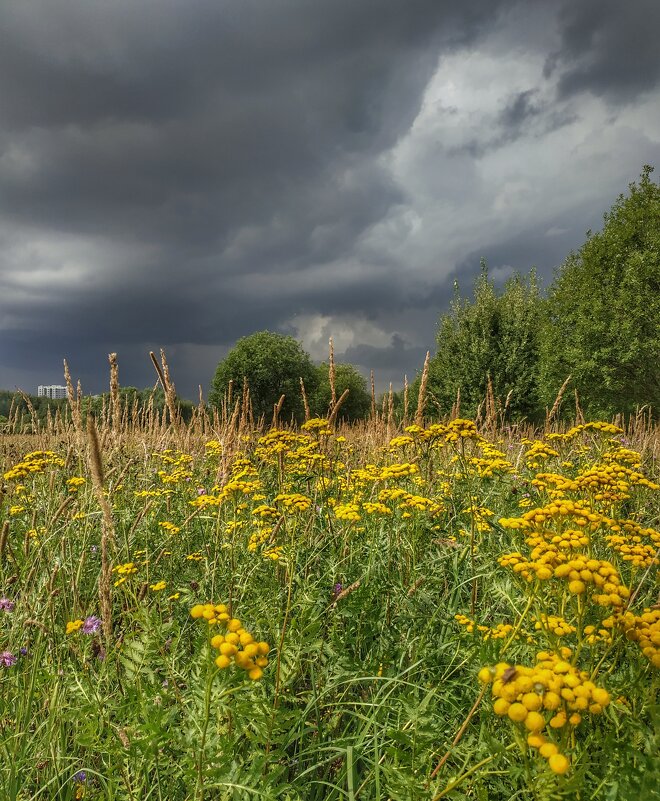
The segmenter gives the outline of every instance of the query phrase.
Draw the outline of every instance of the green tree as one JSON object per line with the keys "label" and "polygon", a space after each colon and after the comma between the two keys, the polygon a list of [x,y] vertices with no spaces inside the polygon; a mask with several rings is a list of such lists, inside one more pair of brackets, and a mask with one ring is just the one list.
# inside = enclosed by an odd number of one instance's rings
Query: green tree
{"label": "green tree", "polygon": [[[517,274],[508,280],[499,294],[483,262],[482,270],[474,285],[473,299],[461,298],[457,288],[449,312],[440,318],[437,337],[438,351],[429,364],[428,394],[444,414],[450,410],[460,389],[461,414],[473,415],[486,394],[489,375],[496,398],[502,400],[509,395],[508,409],[513,416],[533,418],[539,416],[538,379],[542,302],[534,270],[526,277]],[[413,386],[412,397],[416,398],[419,385],[419,377]]]}
{"label": "green tree", "polygon": [[283,421],[292,417],[298,420],[303,419],[304,409],[300,387],[300,377],[304,382],[306,391],[310,397],[315,393],[318,379],[317,372],[308,355],[294,338],[267,331],[262,331],[240,339],[226,357],[218,365],[212,382],[209,403],[213,406],[219,407],[228,389],[230,381],[234,382],[235,392],[240,392],[245,377],[248,382],[254,415],[257,419],[263,415],[269,421],[275,405],[283,393],[285,398],[280,417]]}
{"label": "green tree", "polygon": [[603,231],[592,235],[589,231],[586,241],[577,253],[571,253],[561,268],[551,289],[548,301],[548,318],[542,350],[542,389],[544,402],[550,405],[564,379],[570,374],[585,410],[591,416],[610,416],[617,412],[632,413],[638,406],[649,404],[657,411],[660,404],[660,186],[651,180],[652,167],[645,166],[637,184],[630,184],[628,196],[621,195],[604,218]]}
{"label": "green tree", "polygon": [[[335,389],[338,400],[346,389],[350,391],[337,414],[340,420],[351,421],[365,418],[369,414],[371,402],[365,379],[352,364],[337,363],[335,367]],[[311,396],[310,405],[313,414],[322,417],[327,415],[331,404],[331,391],[329,375],[329,366],[326,362],[317,367],[318,381],[316,392]]]}

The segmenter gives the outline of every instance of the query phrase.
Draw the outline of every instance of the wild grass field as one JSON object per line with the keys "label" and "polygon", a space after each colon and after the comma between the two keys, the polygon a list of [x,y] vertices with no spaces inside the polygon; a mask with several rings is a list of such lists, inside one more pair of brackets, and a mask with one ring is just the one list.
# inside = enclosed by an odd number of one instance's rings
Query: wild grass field
{"label": "wild grass field", "polygon": [[0,435],[2,466],[0,568],[0,799],[91,799],[154,801],[271,799],[279,801],[423,799],[644,801],[659,797],[659,740],[660,610],[657,566],[660,543],[659,440],[651,421],[633,418],[624,429],[603,421],[533,431],[461,419],[394,425],[387,415],[348,428],[311,418],[301,427],[254,427],[240,411],[211,419],[201,408],[188,425],[153,415],[136,422],[118,402],[85,424],[74,403],[71,421],[51,420],[40,433]]}

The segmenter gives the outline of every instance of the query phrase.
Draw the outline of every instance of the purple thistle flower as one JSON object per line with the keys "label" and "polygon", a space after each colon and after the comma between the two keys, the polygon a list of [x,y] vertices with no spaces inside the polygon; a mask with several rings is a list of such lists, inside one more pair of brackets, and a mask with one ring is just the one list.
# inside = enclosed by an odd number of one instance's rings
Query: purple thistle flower
{"label": "purple thistle flower", "polygon": [[10,600],[11,599],[5,598],[0,598],[0,610],[7,612],[13,612],[15,607],[15,603]]}
{"label": "purple thistle flower", "polygon": [[17,657],[9,651],[0,652],[0,666],[5,667],[11,667],[15,665],[17,661]]}
{"label": "purple thistle flower", "polygon": [[97,633],[101,629],[102,620],[96,616],[92,615],[87,617],[84,621],[80,631],[84,634],[89,635]]}

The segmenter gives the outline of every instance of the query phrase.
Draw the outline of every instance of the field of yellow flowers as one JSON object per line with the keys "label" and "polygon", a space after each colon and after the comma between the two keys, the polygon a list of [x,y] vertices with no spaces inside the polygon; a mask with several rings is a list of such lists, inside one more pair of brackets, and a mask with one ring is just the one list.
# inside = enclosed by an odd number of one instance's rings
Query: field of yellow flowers
{"label": "field of yellow flowers", "polygon": [[660,514],[656,434],[636,438],[607,422],[524,436],[514,430],[480,432],[470,420],[407,426],[377,438],[366,426],[336,429],[324,419],[310,419],[299,429],[222,431],[194,437],[174,428],[158,437],[96,429],[90,417],[89,429],[32,438],[0,435],[2,466],[0,556],[0,801],[91,799],[154,801],[271,799],[275,801],[459,799],[624,801],[660,798],[659,724],[660,620],[658,573]]}

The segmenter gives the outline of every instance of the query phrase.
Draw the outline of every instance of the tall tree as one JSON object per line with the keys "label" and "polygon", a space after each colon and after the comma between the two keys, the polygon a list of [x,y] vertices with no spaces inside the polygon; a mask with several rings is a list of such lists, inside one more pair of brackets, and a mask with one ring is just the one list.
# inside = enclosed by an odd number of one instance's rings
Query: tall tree
{"label": "tall tree", "polygon": [[306,391],[310,394],[316,390],[318,378],[316,369],[308,355],[294,338],[267,331],[262,331],[240,339],[229,353],[218,365],[212,382],[209,403],[219,407],[231,381],[233,381],[236,392],[240,392],[245,378],[248,384],[255,418],[263,416],[269,421],[275,405],[284,393],[285,398],[280,417],[283,421],[292,417],[300,420],[305,416],[300,387],[300,377],[305,382]]}
{"label": "tall tree", "polygon": [[440,318],[437,337],[437,352],[430,364],[428,390],[430,398],[438,403],[442,412],[450,411],[460,389],[461,414],[473,415],[486,394],[489,376],[496,396],[502,400],[509,394],[509,409],[513,415],[535,417],[539,414],[538,381],[540,336],[539,331],[542,303],[534,270],[526,277],[517,274],[510,278],[500,293],[488,275],[486,265],[482,262],[482,272],[476,280],[472,299],[461,298],[457,288],[449,312]]}
{"label": "tall tree", "polygon": [[548,301],[548,323],[543,345],[542,387],[545,402],[549,404],[567,375],[571,374],[585,410],[592,416],[610,416],[617,412],[631,413],[639,406],[650,404],[657,412],[660,407],[660,186],[651,179],[652,167],[645,166],[638,182],[630,184],[628,196],[621,195],[604,218],[604,228],[597,234],[588,233],[586,241],[578,251],[568,256],[551,288]]}

